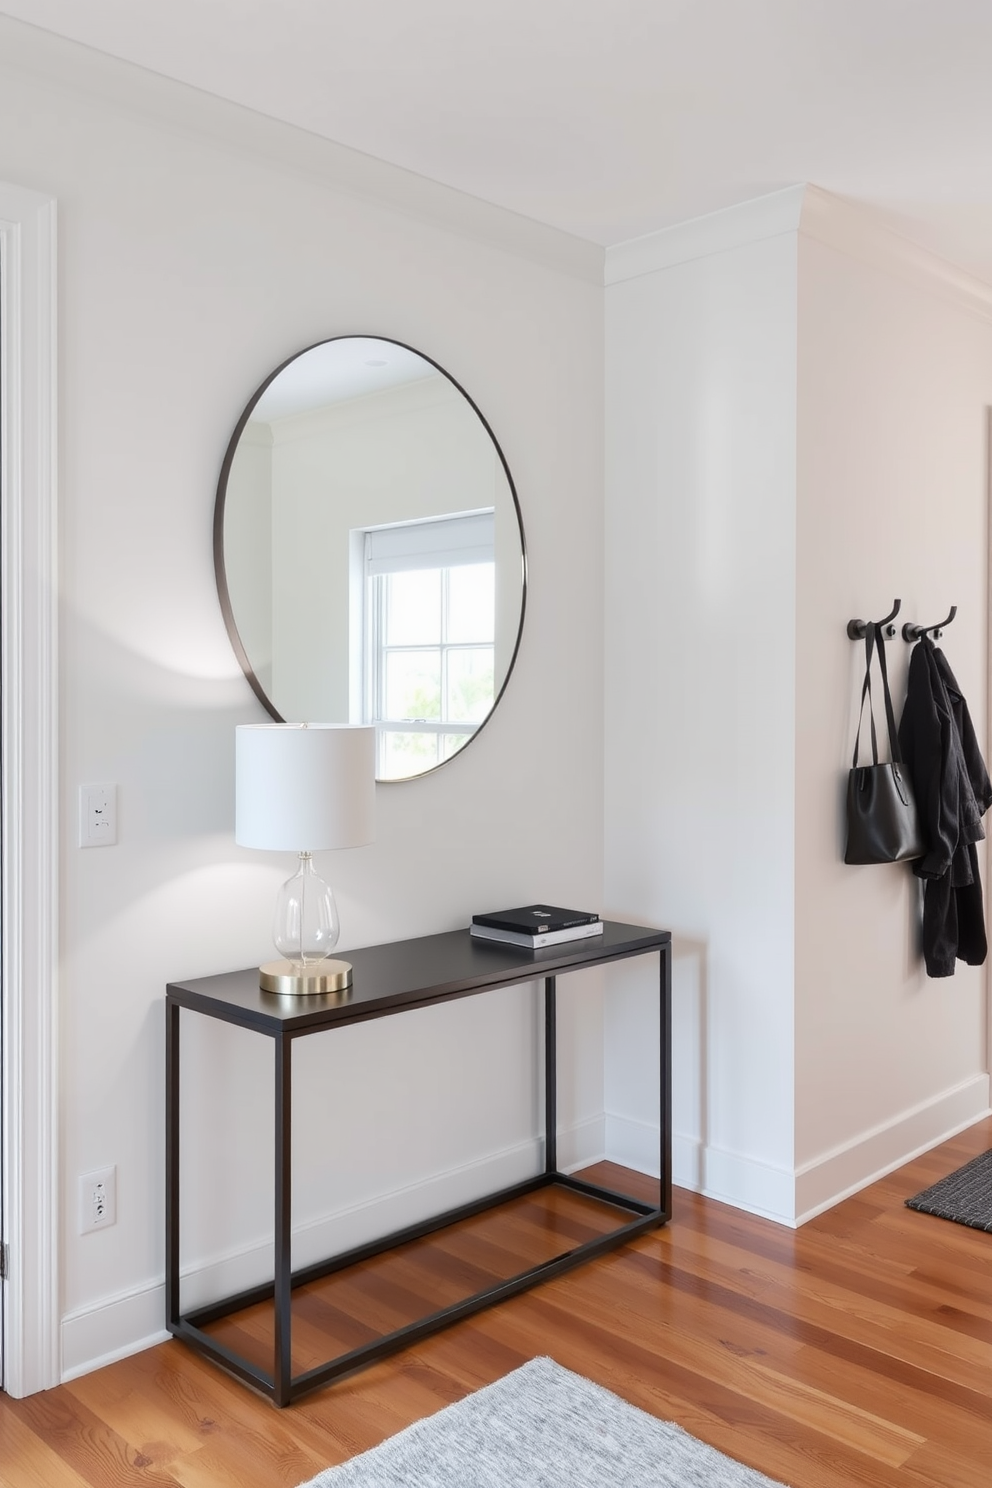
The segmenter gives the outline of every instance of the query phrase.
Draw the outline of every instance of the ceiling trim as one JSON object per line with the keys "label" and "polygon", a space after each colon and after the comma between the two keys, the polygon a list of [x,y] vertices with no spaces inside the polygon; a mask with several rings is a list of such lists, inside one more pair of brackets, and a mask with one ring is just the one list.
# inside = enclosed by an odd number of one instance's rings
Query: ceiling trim
{"label": "ceiling trim", "polygon": [[607,286],[671,267],[681,263],[737,248],[749,243],[798,231],[806,188],[802,185],[794,185],[746,202],[611,247],[606,250],[605,281]]}
{"label": "ceiling trim", "polygon": [[935,293],[967,312],[992,321],[992,286],[913,241],[893,228],[871,208],[844,200],[813,185],[805,188],[799,229],[801,233],[873,267],[892,273],[928,292]]}
{"label": "ceiling trim", "polygon": [[604,250],[601,246],[279,120],[10,17],[0,16],[0,71],[33,74],[91,100],[110,104],[174,130],[186,131],[269,164],[273,169],[385,206],[410,217],[602,287]]}
{"label": "ceiling trim", "polygon": [[865,205],[848,201],[810,184],[791,187],[606,249],[605,282],[607,286],[790,232],[804,235],[945,299],[964,311],[992,321],[992,286],[894,230],[880,213]]}

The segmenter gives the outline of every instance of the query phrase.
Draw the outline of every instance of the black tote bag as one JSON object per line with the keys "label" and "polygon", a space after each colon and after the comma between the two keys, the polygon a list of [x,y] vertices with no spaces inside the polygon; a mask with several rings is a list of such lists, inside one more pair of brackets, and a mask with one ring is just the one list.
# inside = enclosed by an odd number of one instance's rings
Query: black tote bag
{"label": "black tote bag", "polygon": [[[918,858],[924,850],[915,801],[907,772],[900,757],[888,682],[884,641],[876,624],[869,623],[866,628],[866,672],[862,692],[858,728],[847,790],[847,843],[844,861],[849,864],[886,863]],[[879,763],[871,690],[871,664],[873,650],[877,651],[884,698],[891,762]],[[873,764],[862,766],[858,764],[860,737],[866,697],[868,701]]]}

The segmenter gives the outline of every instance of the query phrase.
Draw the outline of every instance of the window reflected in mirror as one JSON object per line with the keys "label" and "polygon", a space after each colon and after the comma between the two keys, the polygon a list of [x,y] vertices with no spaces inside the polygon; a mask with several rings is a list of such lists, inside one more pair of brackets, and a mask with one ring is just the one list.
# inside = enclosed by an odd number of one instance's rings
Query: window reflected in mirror
{"label": "window reflected in mirror", "polygon": [[404,778],[435,767],[462,748],[488,716],[494,704],[496,618],[494,510],[452,514],[429,521],[368,529],[362,534],[364,634],[357,639],[355,664],[362,668],[363,721],[376,724],[378,773],[380,779]]}

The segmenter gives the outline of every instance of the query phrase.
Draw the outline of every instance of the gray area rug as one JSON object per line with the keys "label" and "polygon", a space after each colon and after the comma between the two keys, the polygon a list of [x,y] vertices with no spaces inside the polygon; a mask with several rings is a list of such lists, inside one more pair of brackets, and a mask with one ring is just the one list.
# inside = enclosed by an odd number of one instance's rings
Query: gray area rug
{"label": "gray area rug", "polygon": [[916,1210],[992,1233],[992,1150],[973,1159],[945,1178],[906,1201],[907,1206]]}
{"label": "gray area rug", "polygon": [[547,1358],[538,1358],[463,1400],[411,1426],[367,1452],[318,1475],[304,1488],[777,1488],[770,1479],[702,1443],[675,1426],[657,1419]]}

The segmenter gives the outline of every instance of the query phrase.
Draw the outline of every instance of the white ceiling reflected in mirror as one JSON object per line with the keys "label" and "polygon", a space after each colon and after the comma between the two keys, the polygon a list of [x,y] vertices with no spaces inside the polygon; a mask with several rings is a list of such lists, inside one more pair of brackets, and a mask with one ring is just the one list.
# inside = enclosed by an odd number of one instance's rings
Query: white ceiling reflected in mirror
{"label": "white ceiling reflected in mirror", "polygon": [[519,644],[527,590],[525,552],[518,500],[504,457],[485,419],[463,389],[429,357],[383,337],[340,337],[310,347],[273,372],[251,398],[234,432],[222,468],[215,513],[214,548],[219,596],[231,641],[253,690],[276,721],[375,724],[379,780],[407,779],[435,770],[467,745],[491,715],[506,685]]}

